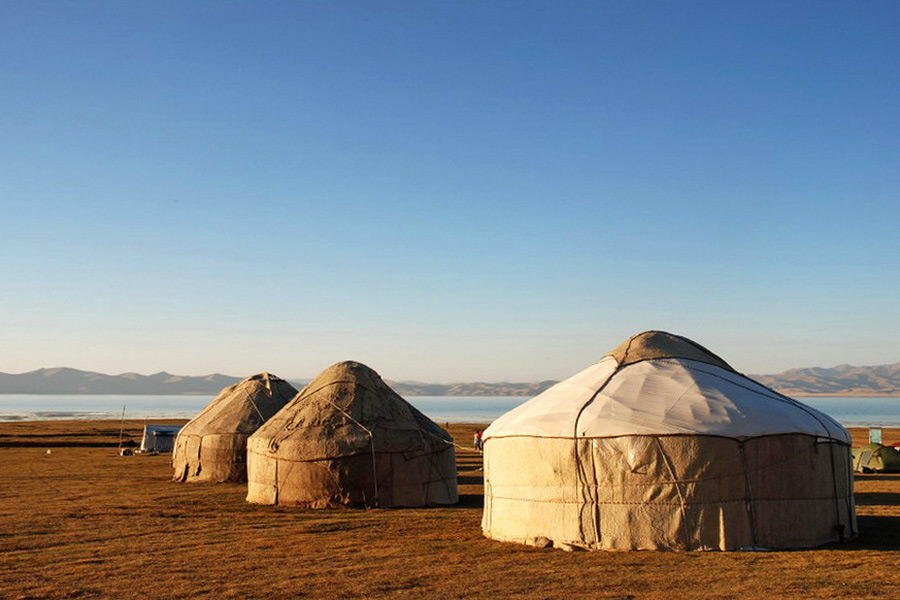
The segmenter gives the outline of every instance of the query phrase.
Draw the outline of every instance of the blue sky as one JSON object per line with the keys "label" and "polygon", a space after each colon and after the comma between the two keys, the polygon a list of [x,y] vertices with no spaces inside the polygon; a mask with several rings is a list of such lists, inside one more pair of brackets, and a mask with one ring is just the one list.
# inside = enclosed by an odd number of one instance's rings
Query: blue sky
{"label": "blue sky", "polygon": [[572,374],[639,330],[664,329],[695,338],[747,373],[772,372],[798,366],[887,363],[900,360],[900,58],[900,5],[894,2],[443,2],[4,2],[0,11],[0,372],[61,365],[107,372],[250,373],[265,369],[290,377],[310,376],[337,360],[357,359],[393,379],[530,381]]}

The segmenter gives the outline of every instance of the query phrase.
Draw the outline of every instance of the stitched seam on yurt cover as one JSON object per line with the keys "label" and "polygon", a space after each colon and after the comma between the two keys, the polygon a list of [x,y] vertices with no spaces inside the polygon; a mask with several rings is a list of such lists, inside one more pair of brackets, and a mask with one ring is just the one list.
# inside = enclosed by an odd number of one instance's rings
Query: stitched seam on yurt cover
{"label": "stitched seam on yurt cover", "polygon": [[685,508],[686,502],[684,495],[678,481],[678,477],[670,460],[658,438],[654,438],[656,445],[666,467],[674,481],[673,486],[679,498],[679,505],[681,509],[682,517],[680,530],[682,530],[685,538],[685,544],[689,546],[691,537],[688,522],[688,516]]}
{"label": "stitched seam on yurt cover", "polygon": [[[615,350],[607,354],[602,358],[611,357],[622,367],[628,366],[651,360],[679,359],[692,360],[706,364],[719,367],[732,372],[739,374],[728,362],[698,343],[686,337],[659,330],[649,330],[631,336],[628,340],[628,345],[623,353],[621,362],[616,358]],[[712,359],[712,362],[684,356],[666,355],[630,360],[629,356],[634,341],[640,338],[648,336],[650,334],[659,334],[676,339],[690,346],[699,351],[701,355],[706,355]]]}
{"label": "stitched seam on yurt cover", "polygon": [[[309,391],[303,390],[295,396],[294,400],[299,400],[310,396],[330,387],[338,385],[347,384],[357,386],[373,394],[379,394],[378,390],[375,389],[361,383],[357,380],[334,380],[326,383],[317,388]],[[385,385],[391,393],[396,394],[390,387],[385,384]]]}
{"label": "stitched seam on yurt cover", "polygon": [[747,510],[750,528],[752,544],[754,547],[758,545],[758,539],[756,517],[753,507],[753,497],[750,473],[748,466],[745,449],[745,445],[742,440],[739,444],[739,451],[743,473],[745,475],[745,479]]}
{"label": "stitched seam on yurt cover", "polygon": [[[623,368],[617,364],[616,368],[581,407],[578,412],[574,421],[572,443],[575,463],[575,491],[577,496],[580,484],[583,490],[585,488],[586,477],[578,449],[578,430],[579,422],[585,410],[596,398],[609,383],[620,371]],[[579,513],[578,523],[579,533],[581,541],[585,541],[583,521]],[[596,531],[598,538],[602,538],[602,532],[597,522]],[[626,354],[632,342],[629,339],[629,345],[626,349]]]}
{"label": "stitched seam on yurt cover", "polygon": [[[819,434],[791,431],[763,434],[747,436],[732,436],[721,434],[693,432],[663,433],[644,433],[620,434],[601,436],[579,436],[578,440],[593,440],[612,439],[632,437],[706,437],[739,441],[743,440],[747,441],[772,437],[792,436],[796,435],[817,438],[824,438]],[[500,439],[528,438],[554,440],[570,440],[574,438],[566,436],[549,436],[533,434],[510,434],[491,436],[491,440]],[[826,443],[832,443],[847,447],[851,447],[848,443],[836,438],[828,437]]]}
{"label": "stitched seam on yurt cover", "polygon": [[[722,504],[747,503],[746,497],[745,498],[727,499],[703,501],[669,502],[647,501],[599,501],[595,504],[614,506],[661,506],[684,507]],[[835,498],[828,496],[822,497],[792,497],[782,498],[754,497],[753,502],[789,502],[804,501],[829,502],[845,499],[844,497]],[[492,495],[492,499],[525,502],[552,504],[561,504],[582,505],[585,503],[575,500],[540,499],[500,496]]]}
{"label": "stitched seam on yurt cover", "polygon": [[[305,459],[301,459],[282,457],[269,452],[262,452],[256,451],[248,447],[247,452],[260,456],[288,462],[296,462],[300,463],[329,461],[356,457],[364,455],[368,457],[371,453],[368,448],[362,451],[350,454],[343,454],[336,456],[331,456]],[[416,456],[416,458],[435,455],[448,451],[450,447],[446,447],[430,452],[424,452]],[[379,452],[375,451],[376,456],[384,456],[403,455],[403,452]]]}

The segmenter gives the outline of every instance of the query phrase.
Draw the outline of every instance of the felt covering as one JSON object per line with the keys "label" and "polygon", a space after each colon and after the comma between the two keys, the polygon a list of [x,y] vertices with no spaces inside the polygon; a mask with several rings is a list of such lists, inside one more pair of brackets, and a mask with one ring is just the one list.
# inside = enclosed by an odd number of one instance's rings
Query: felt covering
{"label": "felt covering", "polygon": [[182,482],[246,482],[246,443],[248,437],[289,402],[298,391],[288,382],[268,373],[262,373],[249,377],[235,385],[225,388],[197,415],[182,428],[175,442],[173,458],[174,480]]}
{"label": "felt covering", "polygon": [[349,361],[336,364],[323,371],[280,412],[248,440],[248,501],[256,503],[305,506],[316,508],[339,506],[417,506],[457,503],[457,488],[455,452],[451,436],[389,388],[377,373],[365,365]]}

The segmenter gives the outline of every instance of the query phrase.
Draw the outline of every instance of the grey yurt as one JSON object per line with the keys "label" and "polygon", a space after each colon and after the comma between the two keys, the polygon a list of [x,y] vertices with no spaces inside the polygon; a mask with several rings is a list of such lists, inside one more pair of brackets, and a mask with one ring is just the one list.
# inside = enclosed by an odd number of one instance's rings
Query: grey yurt
{"label": "grey yurt", "polygon": [[139,451],[143,453],[150,453],[154,452],[165,453],[172,452],[177,434],[182,426],[150,424],[145,424]]}
{"label": "grey yurt", "polygon": [[375,371],[358,362],[340,362],[323,371],[274,417],[248,439],[248,501],[263,504],[291,505],[318,508],[342,506],[401,507],[454,504],[458,501],[455,452],[451,436],[392,390]]}
{"label": "grey yurt", "polygon": [[701,550],[775,549],[808,547],[850,539],[856,535],[850,436],[844,428],[828,416],[741,375],[718,356],[689,339],[657,330],[635,335],[594,364],[499,418],[484,433],[485,504],[482,527],[486,537],[525,544],[571,548],[631,550],[646,549]]}
{"label": "grey yurt", "polygon": [[282,408],[296,395],[297,391],[289,382],[267,372],[251,376],[236,384],[226,388],[181,429],[177,437],[173,456],[174,480],[182,482],[246,482],[246,439]]}

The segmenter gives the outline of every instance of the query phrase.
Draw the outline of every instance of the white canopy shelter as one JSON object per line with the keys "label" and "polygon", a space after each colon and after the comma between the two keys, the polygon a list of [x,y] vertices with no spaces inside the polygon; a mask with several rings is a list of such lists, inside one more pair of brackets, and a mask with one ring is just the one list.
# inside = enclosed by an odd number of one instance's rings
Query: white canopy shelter
{"label": "white canopy shelter", "polygon": [[140,450],[140,452],[172,452],[176,437],[182,426],[147,424],[144,428]]}

